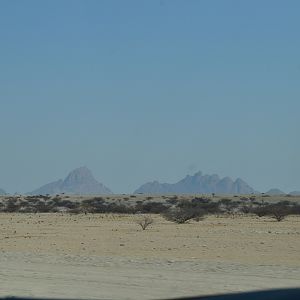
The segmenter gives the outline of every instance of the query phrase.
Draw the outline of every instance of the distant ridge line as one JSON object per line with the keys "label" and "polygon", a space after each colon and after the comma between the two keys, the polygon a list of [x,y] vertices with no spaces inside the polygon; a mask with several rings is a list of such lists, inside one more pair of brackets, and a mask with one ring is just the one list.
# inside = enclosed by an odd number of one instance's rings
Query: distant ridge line
{"label": "distant ridge line", "polygon": [[190,194],[197,193],[208,194],[212,193],[219,194],[253,194],[258,192],[256,191],[244,181],[242,179],[238,178],[234,181],[229,177],[220,178],[217,174],[209,175],[203,175],[200,171],[192,175],[188,175],[181,180],[173,184],[167,183],[160,183],[157,181],[149,182],[144,184],[134,191],[135,194],[141,193],[150,194],[169,194],[173,193]]}

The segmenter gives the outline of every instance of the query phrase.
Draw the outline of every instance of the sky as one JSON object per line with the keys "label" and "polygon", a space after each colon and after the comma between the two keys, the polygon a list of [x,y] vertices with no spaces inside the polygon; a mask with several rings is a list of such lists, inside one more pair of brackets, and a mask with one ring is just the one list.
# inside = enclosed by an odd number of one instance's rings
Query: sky
{"label": "sky", "polygon": [[300,32],[300,1],[253,0],[249,1],[193,0],[79,1],[73,0],[29,1],[1,0],[0,8],[0,187],[11,193],[24,193],[35,189],[44,184],[64,177],[76,167],[87,166],[99,181],[116,193],[131,193],[143,183],[154,180],[173,183],[200,170],[204,173],[243,179],[256,190],[263,191],[275,187],[287,192],[300,189]]}

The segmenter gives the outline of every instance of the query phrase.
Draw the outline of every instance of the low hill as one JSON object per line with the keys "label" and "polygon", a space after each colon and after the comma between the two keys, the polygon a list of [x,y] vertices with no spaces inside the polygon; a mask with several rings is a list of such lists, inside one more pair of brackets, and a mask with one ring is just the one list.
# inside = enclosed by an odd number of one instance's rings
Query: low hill
{"label": "low hill", "polygon": [[276,188],[273,188],[271,189],[264,194],[271,195],[283,195],[286,193],[282,191],[281,190]]}

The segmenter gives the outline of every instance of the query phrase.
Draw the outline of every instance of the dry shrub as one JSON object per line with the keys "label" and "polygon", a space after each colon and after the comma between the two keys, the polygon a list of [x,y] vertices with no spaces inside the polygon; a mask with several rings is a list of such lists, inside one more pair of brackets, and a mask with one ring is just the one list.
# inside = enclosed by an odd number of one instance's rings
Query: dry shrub
{"label": "dry shrub", "polygon": [[282,205],[270,205],[269,208],[269,215],[273,218],[275,219],[279,222],[283,220],[284,218],[290,214],[291,214],[291,209],[290,211],[289,207]]}
{"label": "dry shrub", "polygon": [[154,220],[149,216],[142,216],[138,221],[137,219],[137,224],[141,226],[142,230],[145,230],[149,225],[153,224]]}
{"label": "dry shrub", "polygon": [[175,208],[171,208],[167,210],[167,211],[163,213],[163,216],[166,220],[174,222],[178,224],[183,224],[190,220],[194,219],[195,221],[199,221],[203,219],[206,213],[204,210],[185,207],[177,207]]}
{"label": "dry shrub", "polygon": [[252,209],[252,213],[253,213],[260,217],[265,216],[269,216],[273,218],[279,222],[283,220],[287,215],[294,214],[296,210],[297,212],[297,205],[292,205],[292,204],[285,201],[284,202],[280,202],[275,204],[265,204],[261,206],[256,207]]}

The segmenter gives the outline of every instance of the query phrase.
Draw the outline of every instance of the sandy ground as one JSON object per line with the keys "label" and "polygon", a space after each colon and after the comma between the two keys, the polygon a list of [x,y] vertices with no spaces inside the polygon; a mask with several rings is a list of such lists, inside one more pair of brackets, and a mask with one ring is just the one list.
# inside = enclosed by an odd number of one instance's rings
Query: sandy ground
{"label": "sandy ground", "polygon": [[0,214],[0,296],[20,296],[98,299],[153,299],[272,288],[289,287],[300,287],[300,218],[291,216],[281,222],[276,222],[272,219],[241,216],[233,218],[227,217],[208,217],[203,221],[180,225],[168,222],[158,216],[153,216],[155,223],[144,231],[135,223],[139,216],[117,215],[80,215],[58,214]]}

